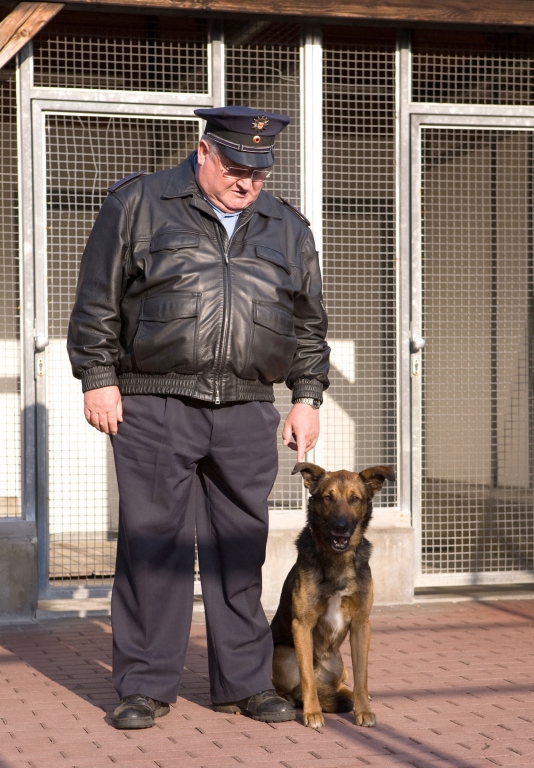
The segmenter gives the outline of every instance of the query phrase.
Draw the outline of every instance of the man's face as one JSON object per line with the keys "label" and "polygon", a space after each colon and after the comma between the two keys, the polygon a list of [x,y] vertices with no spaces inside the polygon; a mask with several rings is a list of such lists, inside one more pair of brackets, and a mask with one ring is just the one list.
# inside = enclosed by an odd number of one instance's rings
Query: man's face
{"label": "man's face", "polygon": [[254,181],[250,178],[238,179],[227,176],[223,165],[235,167],[246,167],[230,161],[223,156],[219,157],[219,153],[208,145],[207,141],[201,140],[198,145],[197,166],[197,182],[205,195],[215,206],[225,213],[234,213],[244,209],[253,203],[259,195],[263,186],[263,181]]}

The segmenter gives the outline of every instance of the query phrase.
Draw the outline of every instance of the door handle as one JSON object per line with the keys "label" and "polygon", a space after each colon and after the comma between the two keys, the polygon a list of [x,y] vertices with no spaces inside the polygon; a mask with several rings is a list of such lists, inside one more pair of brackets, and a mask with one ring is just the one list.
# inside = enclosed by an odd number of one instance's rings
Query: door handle
{"label": "door handle", "polygon": [[35,344],[35,351],[39,353],[44,351],[49,344],[49,338],[43,334],[40,333],[36,335],[34,342]]}
{"label": "door handle", "polygon": [[411,352],[416,353],[424,349],[426,345],[426,341],[425,338],[419,335],[413,335],[411,342]]}

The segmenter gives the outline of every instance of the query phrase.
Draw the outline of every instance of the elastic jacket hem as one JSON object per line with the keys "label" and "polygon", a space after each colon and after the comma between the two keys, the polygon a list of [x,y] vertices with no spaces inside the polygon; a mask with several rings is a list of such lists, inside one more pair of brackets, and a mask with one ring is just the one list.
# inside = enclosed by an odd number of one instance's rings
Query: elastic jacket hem
{"label": "elastic jacket hem", "polygon": [[[198,376],[181,374],[151,374],[129,373],[118,376],[113,367],[98,366],[86,371],[82,377],[82,388],[83,392],[107,386],[117,385],[122,395],[172,395],[191,397],[203,400],[213,400],[212,396],[207,395],[203,396],[197,389]],[[275,401],[273,386],[256,381],[238,380],[233,401]],[[300,379],[295,384],[292,391],[292,400],[303,397],[311,397],[322,401],[323,386],[318,380]]]}

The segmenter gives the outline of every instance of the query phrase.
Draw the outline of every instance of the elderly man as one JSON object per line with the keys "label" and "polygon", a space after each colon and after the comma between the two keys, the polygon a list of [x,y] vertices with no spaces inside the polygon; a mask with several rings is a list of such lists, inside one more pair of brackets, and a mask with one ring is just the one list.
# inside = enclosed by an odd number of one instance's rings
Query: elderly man
{"label": "elderly man", "polygon": [[[321,298],[321,276],[312,234],[304,217],[290,205],[261,190],[272,170],[274,138],[289,123],[289,117],[240,107],[196,110],[208,122],[197,151],[174,169],[147,175],[138,172],[113,185],[96,221],[83,257],[67,343],[75,377],[82,379],[86,420],[94,427],[111,435],[121,501],[116,572],[112,601],[113,649],[113,681],[121,701],[113,716],[117,728],[142,728],[154,725],[154,718],[166,714],[178,693],[192,616],[195,525],[206,614],[211,698],[215,711],[243,714],[266,723],[294,719],[294,709],[271,689],[272,639],[260,602],[262,568],[268,531],[268,497],[277,473],[276,432],[280,417],[273,405],[273,383],[285,381],[292,391],[293,406],[284,425],[283,443],[297,450],[299,460],[315,445],[319,430],[318,410],[328,378],[327,318]],[[193,487],[199,498],[190,504]]]}

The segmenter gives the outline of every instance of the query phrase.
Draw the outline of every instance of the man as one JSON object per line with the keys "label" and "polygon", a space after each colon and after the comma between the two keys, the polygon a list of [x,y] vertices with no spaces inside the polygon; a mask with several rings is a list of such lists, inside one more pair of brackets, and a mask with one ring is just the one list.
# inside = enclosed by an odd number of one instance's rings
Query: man
{"label": "man", "polygon": [[310,229],[296,209],[261,190],[272,169],[274,138],[289,122],[289,117],[240,107],[195,110],[207,123],[197,151],[174,169],[147,175],[137,173],[113,185],[96,221],[83,257],[67,343],[75,377],[82,379],[86,420],[112,438],[121,503],[116,572],[112,601],[113,681],[121,701],[113,717],[117,728],[149,728],[177,697],[191,623],[195,525],[206,614],[211,697],[215,711],[243,714],[269,723],[295,719],[294,709],[271,689],[272,639],[260,602],[261,574],[268,530],[267,500],[277,473],[276,429],[280,418],[273,404],[273,382],[285,381],[292,390],[294,404],[284,426],[283,443],[298,451],[298,461],[315,445],[319,430],[318,410],[328,379],[327,317],[322,302],[318,259]]}

